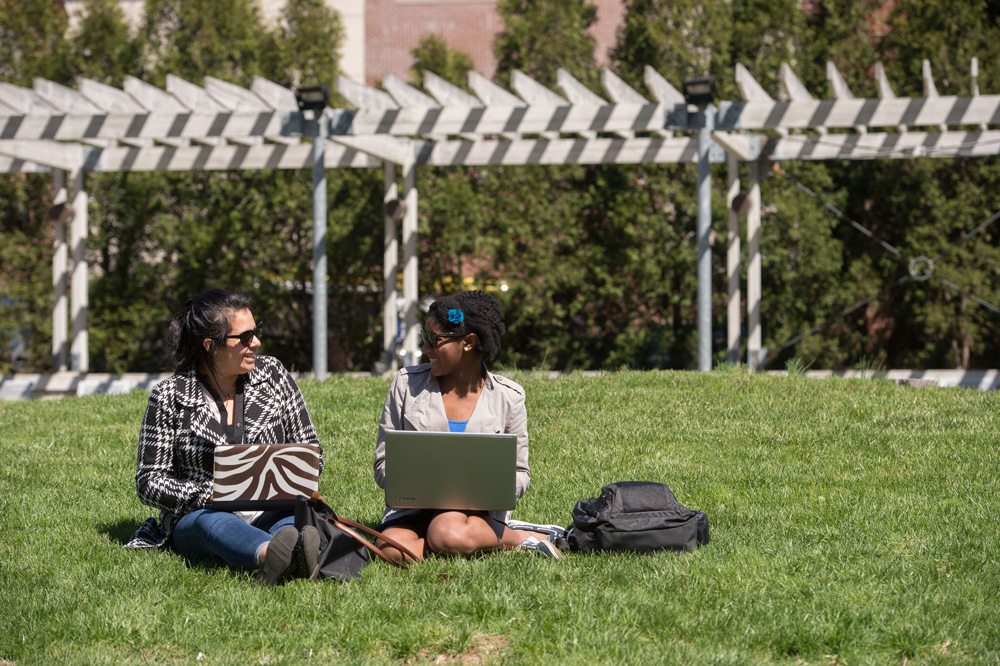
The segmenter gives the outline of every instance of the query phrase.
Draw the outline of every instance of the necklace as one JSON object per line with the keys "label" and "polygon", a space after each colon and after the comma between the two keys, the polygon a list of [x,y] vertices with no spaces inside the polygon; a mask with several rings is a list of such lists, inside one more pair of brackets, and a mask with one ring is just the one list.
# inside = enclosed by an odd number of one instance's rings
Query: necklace
{"label": "necklace", "polygon": [[229,401],[234,400],[237,392],[236,383],[228,390],[223,390],[221,385],[213,381],[204,374],[198,373],[199,380],[208,388],[210,393],[218,400]]}

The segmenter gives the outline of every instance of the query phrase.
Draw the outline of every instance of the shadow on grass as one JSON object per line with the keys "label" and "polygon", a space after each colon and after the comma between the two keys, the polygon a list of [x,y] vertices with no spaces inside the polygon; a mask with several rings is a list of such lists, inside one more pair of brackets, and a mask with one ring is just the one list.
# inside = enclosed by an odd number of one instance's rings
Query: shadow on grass
{"label": "shadow on grass", "polygon": [[111,540],[121,545],[125,545],[144,522],[133,519],[125,519],[112,523],[101,524],[97,526],[97,531],[107,536]]}
{"label": "shadow on grass", "polygon": [[[230,567],[221,559],[210,555],[194,556],[186,556],[178,554],[170,548],[159,549],[173,557],[177,557],[183,560],[188,569],[205,572],[228,572],[235,578],[246,578],[252,570]],[[110,541],[123,546],[128,543],[144,521],[132,519],[123,519],[116,522],[97,525],[97,531],[108,537]]]}

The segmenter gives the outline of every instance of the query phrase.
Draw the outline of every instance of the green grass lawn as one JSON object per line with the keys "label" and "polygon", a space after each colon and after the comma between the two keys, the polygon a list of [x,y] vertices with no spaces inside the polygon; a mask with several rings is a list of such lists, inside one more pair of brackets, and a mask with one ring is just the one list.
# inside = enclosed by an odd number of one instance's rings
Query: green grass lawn
{"label": "green grass lawn", "polygon": [[[648,479],[668,483],[681,502],[708,513],[712,543],[696,551],[648,556],[569,554],[563,563],[512,551],[472,560],[436,558],[403,571],[375,562],[353,583],[297,581],[274,590],[253,587],[247,574],[161,552],[125,551],[120,545],[152,511],[136,500],[133,482],[137,436],[146,401],[145,393],[0,405],[0,663],[282,663],[787,664],[1000,664],[1000,461],[1000,395],[956,389],[916,389],[879,381],[752,376],[733,369],[704,374],[663,372],[551,379],[528,373],[511,373],[527,389],[533,484],[514,515],[523,519],[568,524],[576,500],[597,495],[605,482]],[[382,497],[371,476],[375,432],[388,381],[339,379],[301,384],[328,455],[320,492],[342,514],[374,525],[381,516]]]}

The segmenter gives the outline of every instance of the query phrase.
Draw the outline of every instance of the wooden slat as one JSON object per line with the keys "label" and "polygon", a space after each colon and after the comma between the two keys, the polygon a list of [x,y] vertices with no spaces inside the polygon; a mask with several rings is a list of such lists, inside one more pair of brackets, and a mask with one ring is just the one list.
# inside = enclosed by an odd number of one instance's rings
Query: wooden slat
{"label": "wooden slat", "polygon": [[1000,130],[963,132],[951,131],[942,133],[909,131],[904,133],[830,134],[819,136],[796,135],[768,141],[764,153],[777,160],[834,160],[903,159],[921,157],[937,157],[942,158],[991,156],[1000,155]]}

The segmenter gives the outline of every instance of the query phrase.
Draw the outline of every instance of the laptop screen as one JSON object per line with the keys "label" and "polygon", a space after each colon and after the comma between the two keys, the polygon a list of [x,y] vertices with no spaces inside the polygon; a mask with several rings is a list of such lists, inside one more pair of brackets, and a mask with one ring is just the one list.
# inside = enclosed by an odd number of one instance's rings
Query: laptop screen
{"label": "laptop screen", "polygon": [[469,510],[512,510],[516,502],[516,434],[506,434],[394,431],[386,431],[385,502],[388,507]]}

